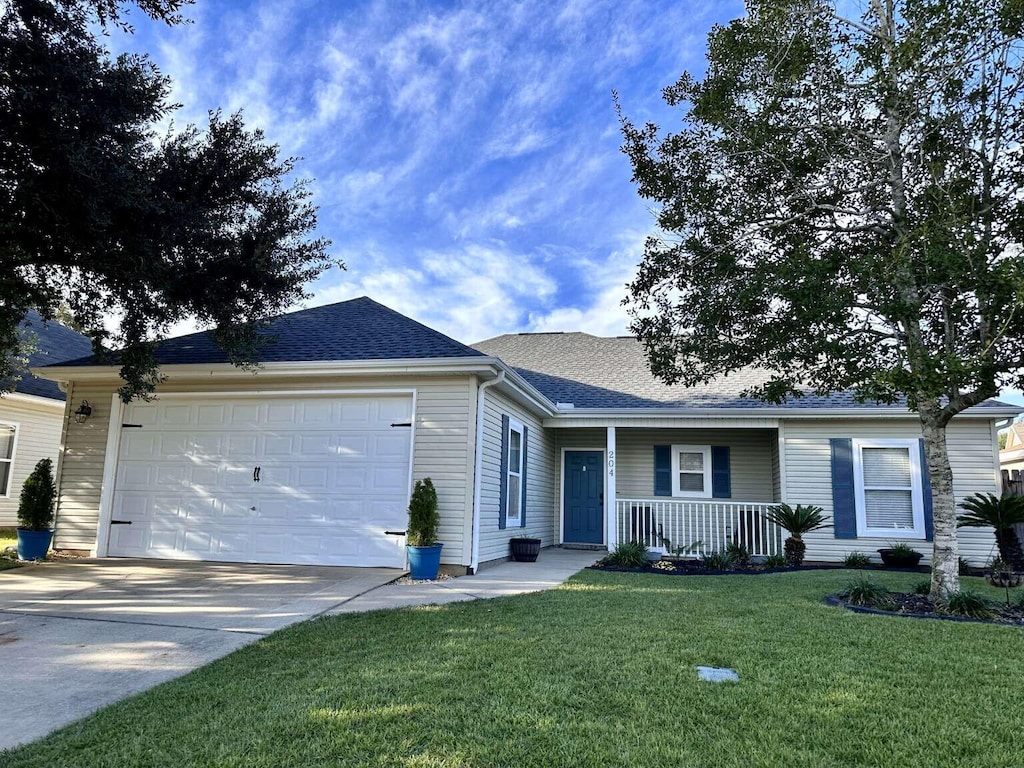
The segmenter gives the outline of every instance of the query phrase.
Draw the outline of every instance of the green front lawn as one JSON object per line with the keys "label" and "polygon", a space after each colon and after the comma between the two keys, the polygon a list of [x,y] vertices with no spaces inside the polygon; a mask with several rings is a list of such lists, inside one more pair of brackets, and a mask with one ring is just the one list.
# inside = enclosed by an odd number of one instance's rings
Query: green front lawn
{"label": "green front lawn", "polygon": [[0,571],[7,569],[18,567],[19,563],[16,558],[10,558],[3,555],[4,550],[8,547],[17,547],[17,536],[14,528],[4,528],[0,527]]}
{"label": "green front lawn", "polygon": [[[103,711],[48,738],[0,758],[4,766],[471,766],[887,766],[1007,766],[1020,764],[1024,631],[1006,627],[860,615],[821,604],[822,595],[840,590],[853,572],[823,571],[751,576],[685,578],[586,572],[556,591],[514,598],[322,619],[287,629],[198,671]],[[740,684],[697,683],[695,664],[731,666],[741,674]],[[917,575],[872,573],[891,587],[908,589]]]}

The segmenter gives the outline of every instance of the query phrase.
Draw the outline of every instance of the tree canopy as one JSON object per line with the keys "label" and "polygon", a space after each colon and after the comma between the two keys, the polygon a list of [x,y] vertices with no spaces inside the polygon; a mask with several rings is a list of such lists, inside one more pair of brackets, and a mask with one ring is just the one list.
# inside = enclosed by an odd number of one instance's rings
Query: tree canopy
{"label": "tree canopy", "polygon": [[[97,23],[126,25],[123,0],[9,0],[0,11],[0,313],[0,379],[7,378],[19,362],[19,324],[30,307],[50,319],[64,306],[101,348],[119,347],[124,398],[151,392],[160,377],[151,349],[173,324],[189,317],[214,327],[215,340],[240,364],[251,363],[261,340],[259,324],[305,296],[304,286],[330,265],[326,240],[315,236],[316,212],[306,180],[294,180],[295,158],[282,158],[260,131],[247,129],[241,115],[211,111],[204,130],[192,125],[159,133],[156,127],[176,109],[169,101],[170,82],[145,55],[111,55],[93,32]],[[136,5],[151,18],[167,24],[181,24],[183,0],[136,0]],[[117,317],[120,330],[111,336],[103,322]]]}
{"label": "tree canopy", "polygon": [[1020,255],[1024,222],[1021,39],[1024,9],[1016,0],[868,0],[860,17],[844,18],[828,0],[749,0],[745,16],[710,32],[705,77],[686,74],[663,92],[668,105],[680,109],[682,126],[672,134],[622,118],[624,144],[640,194],[656,203],[659,234],[648,239],[640,272],[629,287],[632,324],[660,378],[692,385],[750,365],[774,372],[753,394],[777,402],[813,389],[820,392],[852,390],[862,399],[906,403],[920,415],[935,503],[934,595],[957,589],[954,503],[944,429],[952,416],[997,394],[1001,386],[1020,386],[1024,359],[1024,262]]}

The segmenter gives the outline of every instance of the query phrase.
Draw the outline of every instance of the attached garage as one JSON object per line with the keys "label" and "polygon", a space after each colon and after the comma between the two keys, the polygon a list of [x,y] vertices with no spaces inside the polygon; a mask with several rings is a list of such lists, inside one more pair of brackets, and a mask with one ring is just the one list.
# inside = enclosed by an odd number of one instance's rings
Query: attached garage
{"label": "attached garage", "polygon": [[113,481],[99,527],[107,529],[107,555],[116,556],[263,563],[386,567],[405,567],[404,532],[411,479],[414,397],[411,392],[370,393],[199,395],[168,396],[124,406],[116,448]]}

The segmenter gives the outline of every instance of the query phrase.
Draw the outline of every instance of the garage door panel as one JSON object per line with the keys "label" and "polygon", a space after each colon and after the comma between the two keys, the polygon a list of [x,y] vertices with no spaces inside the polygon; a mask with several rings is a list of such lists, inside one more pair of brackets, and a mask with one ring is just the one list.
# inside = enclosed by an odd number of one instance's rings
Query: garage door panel
{"label": "garage door panel", "polygon": [[[384,566],[397,567],[404,565],[404,540],[384,533],[405,527],[409,487],[411,429],[400,426],[413,418],[411,396],[281,397],[258,401],[151,402],[129,405],[125,422],[144,426],[122,432],[112,512],[116,519],[131,519],[133,524],[110,527],[110,555],[282,563]],[[255,466],[261,467],[259,483],[252,480]]]}

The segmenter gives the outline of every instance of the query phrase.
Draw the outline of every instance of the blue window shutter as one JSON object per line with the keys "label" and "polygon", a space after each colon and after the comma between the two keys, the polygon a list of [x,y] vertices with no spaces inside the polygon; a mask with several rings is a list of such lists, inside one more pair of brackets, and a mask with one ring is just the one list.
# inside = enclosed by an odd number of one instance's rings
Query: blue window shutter
{"label": "blue window shutter", "polygon": [[712,477],[712,498],[731,498],[730,448],[726,446],[711,446]]}
{"label": "blue window shutter", "polygon": [[831,450],[832,495],[833,503],[833,521],[835,538],[850,539],[857,539],[852,439],[846,438],[834,438],[830,440]]}
{"label": "blue window shutter", "polygon": [[525,424],[523,428],[521,450],[521,488],[520,527],[526,527],[527,474],[528,439],[529,429]]}
{"label": "blue window shutter", "polygon": [[671,446],[667,445],[654,445],[654,495],[659,496],[672,496],[671,460]]}
{"label": "blue window shutter", "polygon": [[499,484],[499,507],[498,511],[499,515],[498,524],[499,529],[506,529],[508,471],[508,452],[509,428],[510,420],[508,415],[502,415],[501,440],[501,454],[499,466],[500,477]]}
{"label": "blue window shutter", "polygon": [[919,442],[921,473],[921,480],[922,498],[924,514],[925,538],[929,541],[933,541],[933,511],[931,487],[927,460],[925,455],[924,442],[923,438],[919,438]]}

